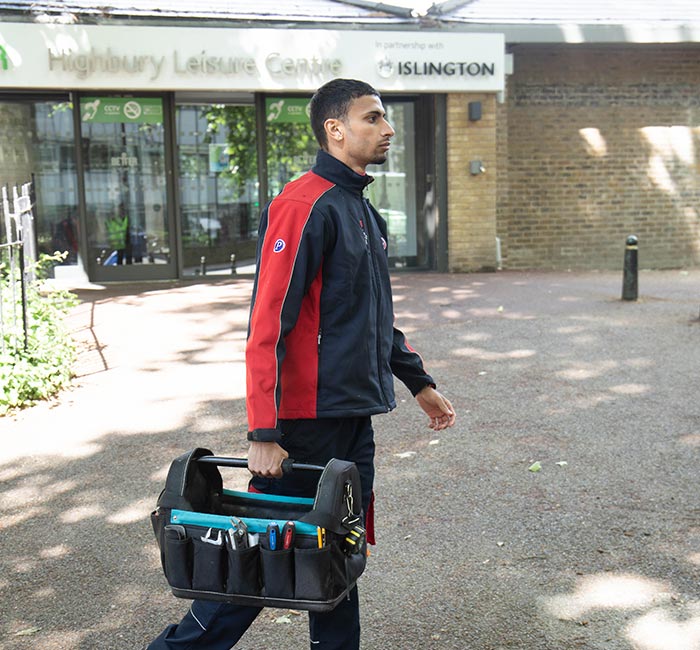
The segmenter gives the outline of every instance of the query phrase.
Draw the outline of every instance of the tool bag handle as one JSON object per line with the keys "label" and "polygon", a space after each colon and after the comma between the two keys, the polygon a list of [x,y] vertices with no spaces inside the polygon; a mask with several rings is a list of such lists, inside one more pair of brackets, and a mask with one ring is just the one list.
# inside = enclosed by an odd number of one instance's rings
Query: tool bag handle
{"label": "tool bag handle", "polygon": [[[247,460],[240,458],[230,458],[215,456],[211,450],[204,448],[196,448],[176,458],[172,463],[166,481],[166,485],[158,500],[158,505],[165,508],[210,512],[216,504],[216,500],[223,490],[222,477],[216,465],[223,466],[247,468]],[[282,471],[303,470],[323,471],[324,467],[300,463],[296,463],[291,459],[285,459]]]}
{"label": "tool bag handle", "polygon": [[[316,471],[322,473],[314,502],[314,509],[299,519],[301,521],[325,528],[340,534],[344,534],[350,529],[345,526],[345,520],[354,515],[353,522],[361,518],[361,490],[359,473],[354,463],[332,458],[326,466],[302,463],[298,463],[290,457],[281,462],[283,474],[287,475],[293,471]],[[196,462],[211,466],[238,468],[248,468],[248,459],[241,458],[223,457],[212,455],[203,455],[196,458]],[[357,512],[353,513],[344,508],[346,496],[343,490],[351,489],[347,496],[352,495],[352,500],[356,505]],[[327,477],[328,484],[324,486],[324,477]]]}
{"label": "tool bag handle", "polygon": [[[222,467],[244,468],[248,468],[248,460],[243,458],[238,458],[222,457],[210,455],[205,455],[196,459],[198,463],[207,463]],[[293,471],[316,471],[321,472],[324,470],[324,466],[302,463],[298,463],[290,458],[286,458],[282,463],[282,470],[284,474],[288,474]]]}

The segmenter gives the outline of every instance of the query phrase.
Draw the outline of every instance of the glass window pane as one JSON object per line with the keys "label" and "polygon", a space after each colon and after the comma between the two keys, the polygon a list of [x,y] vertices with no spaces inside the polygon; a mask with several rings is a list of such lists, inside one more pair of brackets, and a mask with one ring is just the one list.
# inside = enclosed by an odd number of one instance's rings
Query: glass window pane
{"label": "glass window pane", "polygon": [[259,207],[259,193],[255,120],[255,107],[251,105],[192,104],[177,106],[176,121],[179,174],[181,224],[184,274],[191,275],[199,273],[204,259],[207,274],[230,273],[231,255],[235,255],[237,265],[241,266],[253,261],[255,256]]}
{"label": "glass window pane", "polygon": [[286,183],[307,171],[314,165],[318,149],[318,145],[312,131],[308,115],[309,98],[277,98],[271,97],[266,99],[267,158],[268,180],[268,201],[279,194]]}
{"label": "glass window pane", "polygon": [[67,253],[63,265],[75,265],[78,260],[78,199],[74,144],[73,110],[71,102],[57,101],[10,101],[0,102],[0,178],[3,184],[8,186],[19,185],[33,181],[35,221],[38,253],[52,254],[57,251]]}
{"label": "glass window pane", "polygon": [[165,162],[165,131],[163,123],[162,102],[161,98],[126,98],[106,96],[81,98],[82,149],[84,158],[87,223],[89,253],[96,264],[107,269],[133,264],[165,264],[170,262]]}
{"label": "glass window pane", "polygon": [[393,139],[387,160],[383,165],[369,166],[367,170],[376,180],[368,187],[370,200],[387,222],[389,235],[389,255],[397,266],[411,265],[412,260],[405,258],[414,258],[417,254],[417,234],[415,132],[414,106],[413,102],[393,102],[385,104],[388,120],[392,125],[396,133]]}

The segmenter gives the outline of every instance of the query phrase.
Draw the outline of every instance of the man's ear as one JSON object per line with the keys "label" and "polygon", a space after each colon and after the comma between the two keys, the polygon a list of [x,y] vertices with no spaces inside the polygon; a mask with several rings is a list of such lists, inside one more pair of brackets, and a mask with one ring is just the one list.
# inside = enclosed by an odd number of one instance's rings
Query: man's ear
{"label": "man's ear", "polygon": [[340,143],[344,137],[344,126],[341,120],[333,118],[329,118],[324,122],[324,126],[329,143]]}

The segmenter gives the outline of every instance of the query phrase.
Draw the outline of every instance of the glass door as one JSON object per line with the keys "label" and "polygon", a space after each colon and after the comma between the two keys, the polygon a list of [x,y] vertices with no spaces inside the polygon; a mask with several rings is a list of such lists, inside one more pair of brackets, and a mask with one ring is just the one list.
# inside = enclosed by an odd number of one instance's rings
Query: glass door
{"label": "glass door", "polygon": [[386,162],[381,165],[369,165],[367,171],[376,179],[368,188],[369,199],[388,224],[390,264],[395,268],[429,268],[431,264],[429,252],[434,246],[434,231],[430,225],[430,212],[428,207],[432,199],[428,180],[431,173],[432,157],[424,140],[429,139],[432,132],[432,119],[428,101],[422,98],[401,99],[382,97],[388,120],[396,132]]}
{"label": "glass door", "polygon": [[233,268],[238,272],[246,272],[254,268],[259,210],[259,196],[256,115],[252,94],[248,104],[177,103],[175,116],[178,170],[179,205],[182,254],[182,272],[183,276],[210,275],[230,275]]}
{"label": "glass door", "polygon": [[176,273],[169,216],[166,165],[164,105],[162,97],[131,97],[102,95],[80,97],[80,117],[85,196],[89,270],[91,279],[98,281],[175,278]]}
{"label": "glass door", "polygon": [[[429,268],[431,264],[430,252],[434,247],[435,230],[430,226],[430,209],[431,193],[428,183],[432,162],[432,152],[428,151],[426,142],[433,131],[429,100],[421,98],[403,98],[383,96],[382,101],[387,112],[387,118],[396,131],[386,163],[379,165],[370,165],[366,171],[376,179],[368,188],[369,199],[388,223],[390,264],[395,268]],[[270,96],[265,99],[268,200],[277,195],[286,183],[313,166],[318,146],[312,132],[308,116],[308,99]],[[416,132],[417,124],[421,124],[421,133]]]}
{"label": "glass door", "polygon": [[318,145],[310,124],[310,98],[267,96],[265,100],[265,122],[266,128],[265,139],[267,155],[267,180],[268,202],[280,193],[286,183],[300,176],[314,165],[318,149]]}
{"label": "glass door", "polygon": [[387,222],[389,235],[389,245],[390,259],[395,267],[407,266],[408,259],[417,257],[417,216],[416,201],[415,116],[414,103],[409,101],[395,102],[385,101],[387,119],[396,132],[386,161],[383,165],[369,166],[367,170],[376,180],[368,188],[370,200]]}

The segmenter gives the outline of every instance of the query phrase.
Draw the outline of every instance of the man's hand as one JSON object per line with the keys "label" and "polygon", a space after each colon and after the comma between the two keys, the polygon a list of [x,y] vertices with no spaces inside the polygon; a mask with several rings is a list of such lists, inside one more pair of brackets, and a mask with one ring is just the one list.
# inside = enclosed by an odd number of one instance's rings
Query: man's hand
{"label": "man's hand", "polygon": [[430,418],[429,427],[434,430],[437,431],[453,426],[456,419],[455,413],[450,401],[431,386],[426,386],[415,396],[418,403],[423,410]]}
{"label": "man's hand", "polygon": [[280,446],[275,442],[251,442],[248,455],[248,467],[250,472],[255,475],[264,478],[280,478],[282,475],[282,461],[288,457],[288,453]]}

